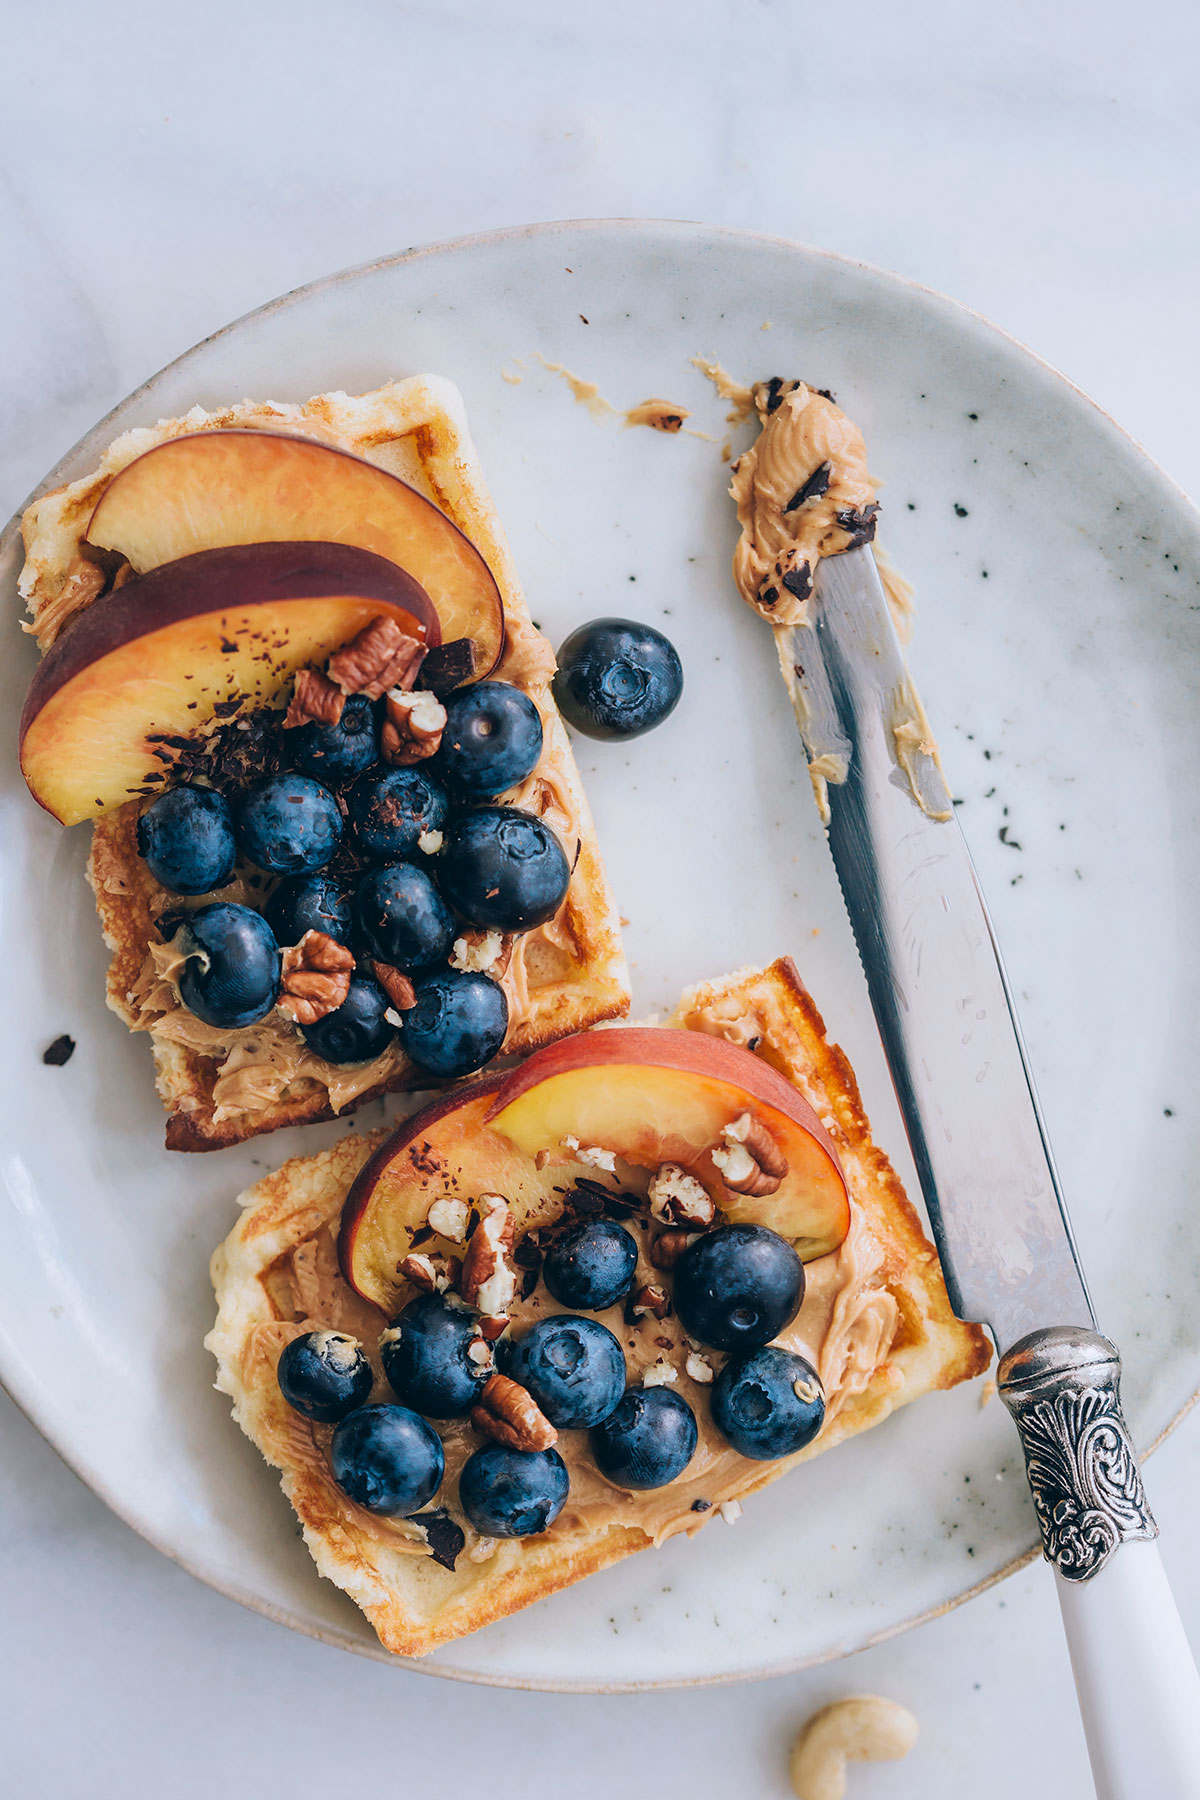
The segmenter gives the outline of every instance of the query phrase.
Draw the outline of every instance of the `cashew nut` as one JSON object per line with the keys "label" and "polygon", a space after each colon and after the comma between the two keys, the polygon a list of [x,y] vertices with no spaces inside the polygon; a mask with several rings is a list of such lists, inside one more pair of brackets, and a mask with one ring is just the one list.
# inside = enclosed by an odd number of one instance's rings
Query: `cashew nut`
{"label": "cashew nut", "polygon": [[863,1695],[836,1701],[817,1712],[804,1726],[793,1743],[789,1772],[797,1800],[844,1800],[847,1762],[857,1760],[896,1760],[906,1756],[917,1739],[917,1719],[904,1706],[879,1696]]}

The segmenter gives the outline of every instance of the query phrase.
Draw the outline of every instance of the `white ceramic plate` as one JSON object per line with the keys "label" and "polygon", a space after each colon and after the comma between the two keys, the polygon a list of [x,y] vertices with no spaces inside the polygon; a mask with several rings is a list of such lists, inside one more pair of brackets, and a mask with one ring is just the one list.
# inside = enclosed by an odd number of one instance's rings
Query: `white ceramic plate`
{"label": "white ceramic plate", "polygon": [[[684,701],[662,730],[630,746],[578,746],[627,931],[638,1012],[666,1005],[691,980],[790,951],[858,1070],[879,1138],[910,1175],[888,1082],[767,633],[734,596],[727,571],[734,533],[718,442],[597,422],[536,355],[573,367],[622,408],[655,395],[688,405],[694,426],[723,437],[725,408],[688,359],[712,354],[744,380],[778,372],[832,388],[865,430],[885,505],[882,540],[919,589],[913,657],[1005,945],[1102,1324],[1125,1349],[1127,1410],[1143,1446],[1159,1438],[1192,1399],[1200,1366],[1200,1219],[1191,1192],[1199,1142],[1200,1024],[1196,1014],[1200,637],[1196,514],[1133,443],[1064,380],[974,314],[892,275],[780,241],[687,225],[609,223],[534,227],[400,256],[287,295],[200,345],[131,396],[70,454],[45,485],[83,474],[120,429],[244,396],[289,399],[431,369],[458,382],[537,617],[556,642],[581,620],[615,611],[665,625],[688,674]],[[137,1530],[208,1583],[293,1627],[362,1653],[382,1654],[351,1603],[316,1576],[276,1482],[210,1387],[208,1255],[234,1219],[234,1195],[265,1168],[348,1129],[336,1124],[191,1159],[165,1153],[147,1046],[104,1010],[104,952],[83,875],[87,834],[57,829],[25,795],[9,753],[0,772],[5,1029],[1,1042],[0,1367],[9,1390],[80,1475]],[[975,1387],[927,1399],[749,1502],[741,1521],[644,1554],[418,1665],[435,1674],[550,1688],[613,1688],[758,1676],[850,1651],[959,1600],[1033,1552],[1032,1516],[1007,1415]],[[3,704],[13,723],[35,656],[16,628],[16,534],[5,548]],[[64,1030],[79,1044],[68,1066],[43,1067],[42,1048]]]}

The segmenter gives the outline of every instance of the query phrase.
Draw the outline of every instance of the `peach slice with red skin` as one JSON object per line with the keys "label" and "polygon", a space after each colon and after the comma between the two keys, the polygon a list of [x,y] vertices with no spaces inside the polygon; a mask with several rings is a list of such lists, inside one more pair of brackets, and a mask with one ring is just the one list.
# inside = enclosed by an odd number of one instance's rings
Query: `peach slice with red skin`
{"label": "peach slice with red skin", "polygon": [[19,726],[21,769],[35,799],[65,825],[101,815],[161,781],[170,759],[157,753],[174,737],[191,737],[214,719],[282,702],[298,669],[321,662],[378,617],[392,617],[405,633],[434,647],[440,640],[439,619],[428,597],[413,578],[382,557],[343,545],[304,542],[250,545],[200,552],[130,580],[77,616],[42,659],[28,691]]}
{"label": "peach slice with red skin", "polygon": [[[777,1071],[745,1049],[706,1034],[678,1029],[627,1027],[585,1033],[538,1051],[505,1079],[488,1114],[487,1124],[532,1159],[545,1151],[561,1161],[573,1159],[564,1142],[571,1137],[582,1147],[610,1151],[626,1162],[651,1171],[673,1162],[703,1182],[728,1222],[750,1222],[766,1226],[792,1241],[804,1261],[835,1250],[848,1233],[850,1218],[846,1185],[832,1140],[805,1099]],[[722,1130],[748,1112],[768,1131],[789,1166],[776,1191],[754,1199],[726,1188],[711,1152],[723,1147]]]}
{"label": "peach slice with red skin", "polygon": [[410,574],[429,596],[440,619],[443,642],[469,636],[476,645],[475,680],[490,673],[504,648],[504,613],[499,588],[484,558],[460,529],[425,496],[389,472],[357,456],[308,438],[261,430],[225,429],[182,435],[154,447],[128,465],[111,482],[96,504],[86,535],[92,545],[121,553],[139,573],[203,550],[254,543],[312,540],[341,543],[379,554]]}

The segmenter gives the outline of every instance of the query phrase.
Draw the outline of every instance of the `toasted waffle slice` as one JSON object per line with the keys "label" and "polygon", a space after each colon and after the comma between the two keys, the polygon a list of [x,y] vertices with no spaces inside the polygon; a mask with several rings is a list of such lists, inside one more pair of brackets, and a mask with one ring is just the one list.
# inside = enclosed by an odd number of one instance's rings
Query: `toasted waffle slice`
{"label": "toasted waffle slice", "polygon": [[[510,1008],[506,1052],[521,1052],[628,1011],[629,987],[617,916],[573,754],[550,690],[555,664],[551,646],[534,627],[472,443],[459,391],[444,379],[420,375],[360,396],[324,394],[300,406],[245,402],[211,414],[197,407],[184,417],[126,433],[109,448],[96,471],[32,504],[22,521],[27,555],[20,585],[40,647],[45,651],[83,606],[104,604],[96,564],[80,556],[80,546],[99,495],[126,465],[167,438],[230,427],[306,435],[374,462],[419,490],[457,524],[479,550],[498,582],[505,614],[507,649],[495,676],[525,689],[538,707],[545,731],[542,758],[528,780],[502,798],[546,818],[574,862],[564,906],[548,924],[510,941],[468,942],[463,952],[502,981]],[[89,873],[111,958],[107,1002],[129,1025],[151,1037],[159,1091],[168,1112],[166,1146],[180,1151],[219,1148],[288,1125],[330,1118],[390,1090],[428,1084],[395,1042],[373,1062],[340,1069],[309,1052],[295,1026],[279,1011],[248,1029],[217,1031],[182,1008],[172,977],[176,959],[155,923],[179,903],[152,878],[136,847],[136,821],[147,800],[139,799],[95,821]],[[254,904],[265,895],[264,877],[241,869],[220,897]]]}
{"label": "toasted waffle slice", "polygon": [[[219,1316],[206,1344],[218,1361],[217,1388],[233,1397],[235,1418],[280,1475],[319,1571],[351,1594],[390,1651],[420,1656],[678,1532],[694,1533],[728,1501],[743,1499],[809,1457],[882,1420],[898,1405],[981,1373],[991,1354],[979,1328],[958,1322],[950,1307],[937,1258],[889,1162],[873,1142],[852,1071],[841,1051],[827,1041],[822,1020],[788,959],[691,988],[670,1023],[744,1044],[786,1076],[807,1099],[837,1147],[851,1197],[851,1226],[842,1248],[808,1265],[805,1302],[792,1330],[819,1371],[828,1402],[824,1427],[808,1448],[781,1462],[748,1461],[718,1438],[709,1420],[706,1388],[687,1371],[689,1346],[674,1319],[621,1328],[619,1308],[610,1322],[628,1345],[639,1332],[675,1370],[675,1388],[691,1405],[701,1423],[700,1447],[683,1475],[664,1489],[632,1494],[607,1484],[590,1461],[585,1432],[565,1432],[557,1444],[571,1471],[571,1494],[555,1523],[542,1536],[499,1542],[479,1538],[458,1510],[455,1470],[479,1438],[465,1422],[442,1425],[449,1473],[425,1520],[381,1520],[348,1500],[333,1483],[328,1464],[329,1426],[311,1424],[287,1406],[276,1384],[276,1362],[288,1341],[321,1326],[360,1337],[377,1368],[376,1400],[389,1398],[375,1351],[385,1315],[353,1292],[338,1272],[336,1242],[342,1205],[354,1177],[383,1134],[343,1141],[320,1155],[292,1160],[243,1194],[243,1217],[212,1258]],[[629,1354],[634,1368],[648,1359],[641,1345]]]}

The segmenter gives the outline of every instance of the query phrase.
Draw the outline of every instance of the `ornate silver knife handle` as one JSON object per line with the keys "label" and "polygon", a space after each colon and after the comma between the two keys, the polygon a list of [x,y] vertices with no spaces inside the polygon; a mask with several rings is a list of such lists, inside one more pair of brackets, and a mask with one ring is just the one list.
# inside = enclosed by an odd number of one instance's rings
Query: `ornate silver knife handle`
{"label": "ornate silver knife handle", "polygon": [[1017,1343],[999,1362],[998,1391],[1017,1424],[1046,1557],[1070,1582],[1084,1582],[1096,1574],[1124,1541],[1155,1539],[1159,1531],[1146,1502],[1137,1456],[1119,1405],[1120,1358],[1114,1344],[1096,1332],[1073,1327],[1057,1327],[1034,1332]]}

